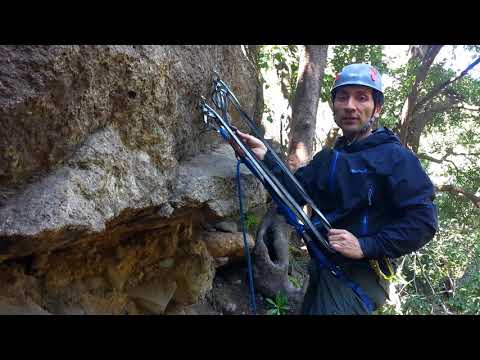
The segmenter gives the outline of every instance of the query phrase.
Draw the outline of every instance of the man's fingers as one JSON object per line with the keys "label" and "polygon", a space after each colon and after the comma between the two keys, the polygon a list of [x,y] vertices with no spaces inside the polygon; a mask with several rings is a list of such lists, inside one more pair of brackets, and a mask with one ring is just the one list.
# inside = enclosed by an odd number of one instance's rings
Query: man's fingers
{"label": "man's fingers", "polygon": [[248,138],[248,134],[244,133],[237,129],[236,130],[235,132],[238,136],[239,134],[239,136],[242,140]]}
{"label": "man's fingers", "polygon": [[239,131],[237,131],[237,135],[239,135],[240,140],[244,143],[248,145],[249,141],[249,135],[247,134],[242,133]]}
{"label": "man's fingers", "polygon": [[236,131],[236,132],[239,136],[243,142],[248,143],[255,143],[255,137],[249,134],[244,133],[239,130]]}
{"label": "man's fingers", "polygon": [[344,245],[342,243],[336,242],[331,242],[330,245],[333,249],[339,251],[344,249]]}
{"label": "man's fingers", "polygon": [[333,236],[329,236],[328,238],[330,242],[335,241],[333,242],[338,241],[343,241],[346,239],[342,236],[344,235],[331,235]]}
{"label": "man's fingers", "polygon": [[347,233],[347,231],[343,229],[332,229],[334,228],[330,229],[329,230],[328,234],[331,235],[336,235],[343,234]]}

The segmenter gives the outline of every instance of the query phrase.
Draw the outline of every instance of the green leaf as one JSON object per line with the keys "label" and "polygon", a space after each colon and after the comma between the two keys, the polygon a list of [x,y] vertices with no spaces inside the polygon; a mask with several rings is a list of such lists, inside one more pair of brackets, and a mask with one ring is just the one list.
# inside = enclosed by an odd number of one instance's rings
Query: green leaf
{"label": "green leaf", "polygon": [[266,300],[266,302],[276,307],[277,305],[272,299],[268,298],[264,299]]}
{"label": "green leaf", "polygon": [[277,309],[271,309],[267,311],[267,314],[270,315],[277,315],[279,314]]}

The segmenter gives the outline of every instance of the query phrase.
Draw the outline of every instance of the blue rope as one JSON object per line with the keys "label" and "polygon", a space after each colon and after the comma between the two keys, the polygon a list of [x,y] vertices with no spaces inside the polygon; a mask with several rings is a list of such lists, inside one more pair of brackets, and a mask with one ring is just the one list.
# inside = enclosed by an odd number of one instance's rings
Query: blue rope
{"label": "blue rope", "polygon": [[237,163],[237,187],[239,199],[240,216],[241,218],[243,236],[244,246],[244,251],[247,262],[248,269],[249,285],[251,300],[251,305],[252,313],[256,316],[256,310],[255,295],[253,281],[253,276],[251,260],[248,247],[244,217],[243,204],[242,198],[243,196],[241,187],[240,170],[240,166],[243,160],[239,159]]}

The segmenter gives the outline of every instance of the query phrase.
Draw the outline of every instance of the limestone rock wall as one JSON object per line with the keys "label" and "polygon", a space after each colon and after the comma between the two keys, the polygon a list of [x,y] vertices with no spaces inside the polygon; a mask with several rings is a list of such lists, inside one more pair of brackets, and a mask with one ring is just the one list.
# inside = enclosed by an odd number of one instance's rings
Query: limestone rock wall
{"label": "limestone rock wall", "polygon": [[[80,314],[103,313],[176,313],[184,305],[193,304],[208,291],[215,272],[214,256],[208,251],[205,230],[225,218],[238,216],[235,182],[235,158],[230,146],[222,144],[217,134],[204,131],[197,106],[200,95],[209,96],[213,67],[217,69],[250,114],[258,114],[262,106],[258,96],[261,87],[256,78],[254,68],[239,46],[0,46],[0,221],[0,313],[76,313]],[[261,206],[266,200],[266,195],[260,184],[244,169],[243,184],[247,207]],[[238,116],[232,119],[242,129]]]}

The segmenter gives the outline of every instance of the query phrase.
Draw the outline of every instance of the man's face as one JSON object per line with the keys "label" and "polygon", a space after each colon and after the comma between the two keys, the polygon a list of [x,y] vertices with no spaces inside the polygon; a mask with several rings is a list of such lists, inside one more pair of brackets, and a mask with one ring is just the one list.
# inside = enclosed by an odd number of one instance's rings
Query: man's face
{"label": "man's face", "polygon": [[335,121],[342,130],[347,133],[353,133],[357,132],[363,128],[370,118],[372,114],[377,118],[382,108],[378,105],[375,109],[375,113],[373,113],[374,109],[373,90],[365,86],[347,85],[338,89],[335,97],[334,110]]}

